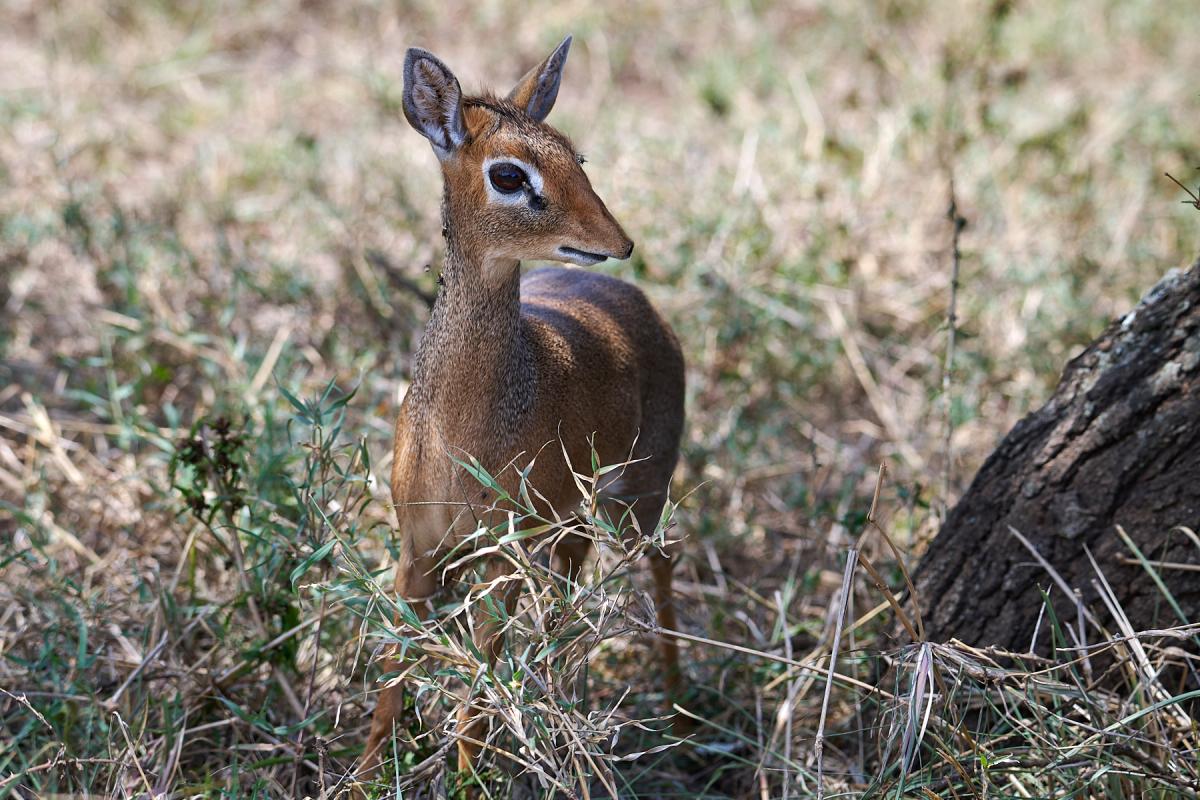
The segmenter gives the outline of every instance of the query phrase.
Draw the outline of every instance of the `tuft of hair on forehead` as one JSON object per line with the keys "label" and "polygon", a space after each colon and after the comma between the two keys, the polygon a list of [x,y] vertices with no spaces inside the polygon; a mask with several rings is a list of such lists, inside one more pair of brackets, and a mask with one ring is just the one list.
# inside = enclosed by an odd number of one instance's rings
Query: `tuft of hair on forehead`
{"label": "tuft of hair on forehead", "polygon": [[498,117],[504,120],[519,123],[523,122],[536,125],[537,123],[531,119],[520,109],[509,100],[498,96],[488,90],[478,95],[465,97],[463,102],[465,107],[481,107],[490,111]]}
{"label": "tuft of hair on forehead", "polygon": [[476,133],[477,138],[485,139],[506,128],[529,140],[548,139],[560,145],[573,155],[577,154],[574,144],[567,135],[547,123],[534,120],[524,111],[507,98],[500,97],[490,92],[486,92],[479,95],[464,97],[463,102],[464,112],[469,114],[472,109],[483,109],[491,114],[490,125],[484,130]]}

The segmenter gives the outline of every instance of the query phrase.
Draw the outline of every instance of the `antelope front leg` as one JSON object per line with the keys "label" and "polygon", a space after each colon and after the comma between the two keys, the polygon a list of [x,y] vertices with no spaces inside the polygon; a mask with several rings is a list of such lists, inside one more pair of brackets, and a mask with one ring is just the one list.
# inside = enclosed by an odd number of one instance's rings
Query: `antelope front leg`
{"label": "antelope front leg", "polygon": [[[458,766],[460,771],[474,771],[474,765],[483,746],[479,743],[486,732],[485,720],[477,714],[471,703],[471,687],[468,687],[464,702],[458,713],[458,733],[460,737],[458,743]],[[503,647],[503,621],[484,608],[474,614],[475,633],[473,638],[476,647],[486,656],[489,673],[493,668]],[[511,580],[497,588],[507,616],[511,616],[515,609],[520,583],[516,580]],[[485,571],[485,579],[488,583],[508,573],[509,565],[499,559],[491,559]]]}
{"label": "antelope front leg", "polygon": [[[363,755],[360,759],[356,773],[360,782],[370,782],[377,774],[394,735],[396,721],[404,710],[404,688],[402,679],[383,688],[380,692]],[[432,612],[430,600],[438,588],[436,581],[430,574],[419,572],[414,565],[402,565],[397,568],[396,581],[396,595],[409,603],[420,620],[427,620]],[[383,660],[384,664],[402,672],[412,662],[412,658],[400,658],[395,644]],[[404,624],[398,617],[396,623],[397,630],[403,630]]]}

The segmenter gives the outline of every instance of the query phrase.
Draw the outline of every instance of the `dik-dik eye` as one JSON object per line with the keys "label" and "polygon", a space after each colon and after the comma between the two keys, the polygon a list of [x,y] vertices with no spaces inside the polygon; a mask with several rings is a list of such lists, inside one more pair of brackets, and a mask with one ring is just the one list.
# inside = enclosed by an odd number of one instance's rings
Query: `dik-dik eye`
{"label": "dik-dik eye", "polygon": [[490,182],[495,189],[505,194],[511,194],[521,190],[528,182],[528,177],[525,171],[512,163],[501,162],[491,166],[488,172]]}

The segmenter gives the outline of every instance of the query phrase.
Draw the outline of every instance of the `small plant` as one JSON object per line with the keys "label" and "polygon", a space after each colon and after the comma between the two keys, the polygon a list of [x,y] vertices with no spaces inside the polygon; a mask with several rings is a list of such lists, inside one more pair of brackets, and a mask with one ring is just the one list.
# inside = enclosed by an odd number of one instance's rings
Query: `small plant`
{"label": "small plant", "polygon": [[[333,731],[326,705],[315,698],[341,683],[329,669],[330,659],[338,657],[323,645],[325,635],[348,636],[350,617],[341,610],[360,601],[365,571],[356,548],[361,537],[377,524],[370,521],[370,460],[364,441],[344,442],[345,411],[355,392],[340,393],[332,382],[318,396],[306,401],[281,388],[280,393],[294,413],[281,424],[268,408],[260,423],[247,413],[235,424],[232,414],[199,421],[175,448],[167,472],[183,508],[208,533],[208,541],[223,554],[232,579],[220,599],[220,630],[241,642],[229,653],[241,656],[214,679],[215,699],[235,718],[271,736],[288,740],[295,753],[291,785],[297,791],[311,785],[312,779],[300,767]],[[204,590],[193,572],[187,584],[195,602]],[[338,570],[338,563],[350,563],[349,569]]]}
{"label": "small plant", "polygon": [[168,475],[171,484],[180,494],[186,506],[197,519],[205,525],[210,525],[218,512],[230,519],[245,506],[245,488],[242,484],[245,434],[233,432],[233,424],[226,416],[220,416],[210,424],[204,421],[196,423],[188,436],[179,442],[169,462]]}

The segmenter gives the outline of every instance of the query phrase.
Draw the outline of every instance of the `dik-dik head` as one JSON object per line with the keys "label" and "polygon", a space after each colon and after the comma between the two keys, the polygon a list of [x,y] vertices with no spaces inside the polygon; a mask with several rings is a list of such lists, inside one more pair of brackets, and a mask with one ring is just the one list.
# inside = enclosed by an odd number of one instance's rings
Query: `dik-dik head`
{"label": "dik-dik head", "polygon": [[430,141],[440,161],[446,188],[445,222],[456,244],[485,264],[526,259],[563,261],[587,267],[609,258],[628,259],[634,245],[594,191],[581,166],[583,160],[567,137],[544,122],[556,99],[571,40],[568,36],[546,60],[528,72],[504,99],[493,96],[464,97],[457,78],[436,56],[415,47],[407,51],[404,69],[403,108],[409,123]]}

